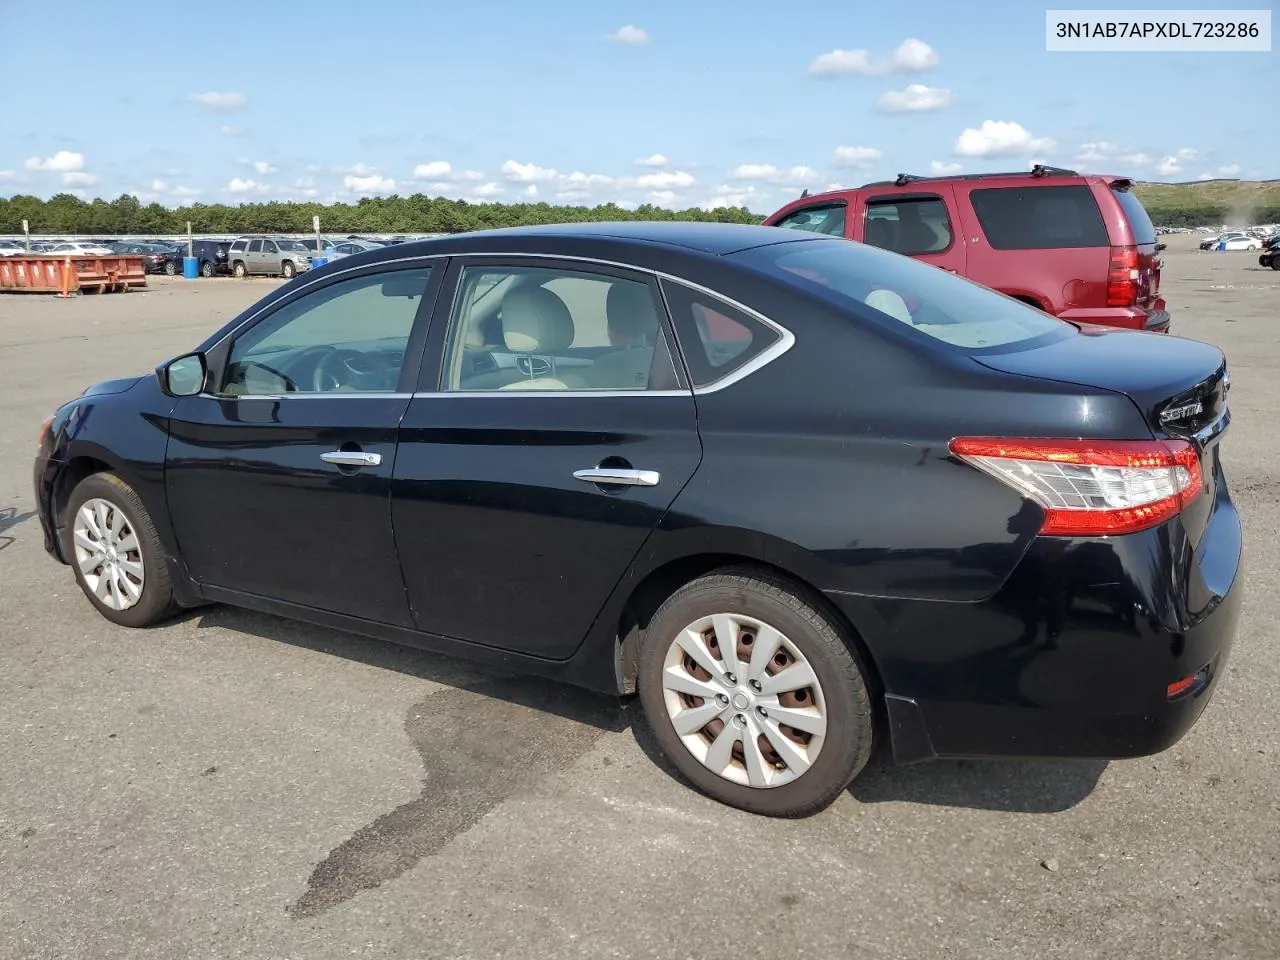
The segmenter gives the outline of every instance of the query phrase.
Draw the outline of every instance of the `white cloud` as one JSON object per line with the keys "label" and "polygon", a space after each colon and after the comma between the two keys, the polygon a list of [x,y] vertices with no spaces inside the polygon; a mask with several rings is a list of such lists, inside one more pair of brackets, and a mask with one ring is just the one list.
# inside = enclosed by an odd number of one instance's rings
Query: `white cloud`
{"label": "white cloud", "polygon": [[649,167],[661,167],[667,165],[668,159],[660,153],[655,153],[647,157],[638,159],[634,162],[638,165]]}
{"label": "white cloud", "polygon": [[575,171],[566,177],[562,178],[563,182],[572,186],[612,186],[615,182],[614,178],[599,174],[585,174],[579,171]]}
{"label": "white cloud", "polygon": [[261,175],[266,175],[278,172],[279,168],[266,161],[254,161],[241,158],[241,162],[253,168],[255,172]]}
{"label": "white cloud", "polygon": [[244,179],[236,177],[231,179],[227,185],[227,189],[233,193],[248,193],[255,192],[259,193],[264,192],[267,188],[263,185],[252,179]]}
{"label": "white cloud", "polygon": [[467,170],[457,175],[458,179],[468,181],[480,181],[484,179],[484,175],[482,172],[473,170]]}
{"label": "white cloud", "polygon": [[685,171],[664,171],[642,175],[636,179],[636,185],[642,188],[651,189],[658,191],[666,191],[672,188],[679,188],[691,186],[696,182],[694,177]]}
{"label": "white cloud", "polygon": [[507,160],[501,165],[500,170],[508,180],[520,182],[544,182],[556,179],[557,171],[552,168],[543,168],[533,164],[523,164],[513,160]]}
{"label": "white cloud", "polygon": [[442,160],[436,160],[416,165],[413,171],[413,178],[418,179],[440,179],[450,176],[453,168],[449,162]]}
{"label": "white cloud", "polygon": [[529,184],[524,191],[524,196],[531,198],[536,198],[538,195],[538,188],[536,184]]}
{"label": "white cloud", "polygon": [[29,170],[64,173],[84,170],[85,164],[85,157],[81,153],[64,150],[60,150],[52,156],[47,158],[32,157],[26,160],[24,166]]}
{"label": "white cloud", "polygon": [[244,107],[247,102],[246,94],[239,92],[204,92],[188,94],[187,100],[215,112],[224,112],[233,111]]}
{"label": "white cloud", "polygon": [[950,89],[930,87],[922,84],[909,84],[903,91],[888,91],[879,98],[878,105],[881,111],[890,113],[931,111],[941,109],[951,105],[954,101],[954,94]]}
{"label": "white cloud", "polygon": [[356,176],[365,177],[372,175],[376,172],[376,168],[368,165],[362,162],[358,162],[349,168],[336,168],[336,172],[348,172]]}
{"label": "white cloud", "polygon": [[15,179],[16,175],[14,171],[5,169],[6,170],[0,170],[0,181],[3,181]]}
{"label": "white cloud", "polygon": [[1184,172],[1181,162],[1175,155],[1169,155],[1162,158],[1156,167],[1157,173],[1163,176],[1168,176]]}
{"label": "white cloud", "polygon": [[1075,162],[1083,164],[1092,164],[1105,162],[1116,156],[1120,148],[1115,145],[1105,141],[1082,143],[1074,158]]}
{"label": "white cloud", "polygon": [[1130,166],[1143,167],[1149,166],[1154,162],[1148,154],[1140,152],[1125,154],[1119,157],[1122,162]]}
{"label": "white cloud", "polygon": [[933,160],[930,164],[930,170],[933,175],[940,176],[946,176],[958,173],[963,169],[961,163]]}
{"label": "white cloud", "polygon": [[99,176],[90,173],[79,171],[71,171],[63,174],[61,178],[63,184],[68,185],[82,185],[87,186],[98,182]]}
{"label": "white cloud", "polygon": [[506,188],[496,182],[489,182],[476,187],[472,192],[473,196],[481,198],[487,198],[499,195],[505,192]]}
{"label": "white cloud", "polygon": [[650,38],[646,30],[632,25],[625,25],[612,34],[606,35],[607,40],[628,45],[642,45],[648,43]]}
{"label": "white cloud", "polygon": [[850,167],[865,171],[874,167],[876,163],[883,158],[883,152],[876,148],[863,146],[838,146],[834,152],[834,161],[837,166]]}
{"label": "white cloud", "polygon": [[575,189],[557,191],[554,198],[558,201],[570,203],[579,203],[588,200],[591,196],[591,192],[586,190]]}
{"label": "white cloud", "polygon": [[634,211],[639,205],[637,202],[629,200],[620,200],[615,203],[620,208],[629,211]]}
{"label": "white cloud", "polygon": [[1187,161],[1193,161],[1201,158],[1202,154],[1196,148],[1184,147],[1177,150],[1177,156],[1180,160]]}
{"label": "white cloud", "polygon": [[753,185],[748,185],[744,188],[740,186],[724,185],[718,185],[712,189],[713,198],[699,205],[705,210],[721,208],[748,206],[750,201],[760,199],[765,196]]}
{"label": "white cloud", "polygon": [[75,188],[63,191],[82,200],[87,199],[87,192],[81,188]]}
{"label": "white cloud", "polygon": [[755,180],[782,185],[809,182],[820,176],[817,171],[807,166],[797,165],[787,170],[782,170],[771,164],[742,164],[732,170],[729,176],[742,180]]}
{"label": "white cloud", "polygon": [[245,131],[244,128],[233,125],[223,125],[219,128],[221,134],[231,137],[238,137],[244,135]]}
{"label": "white cloud", "polygon": [[181,185],[172,184],[164,179],[152,179],[149,191],[138,192],[139,200],[146,203],[157,201],[190,199],[199,195],[201,190]]}
{"label": "white cloud", "polygon": [[1031,153],[1048,153],[1056,149],[1056,142],[1047,138],[1037,138],[1016,122],[985,120],[979,128],[967,128],[961,133],[956,142],[954,152],[961,156],[991,158],[1024,155]]}
{"label": "white cloud", "polygon": [[1217,170],[1218,175],[1225,177],[1234,177],[1241,173],[1242,167],[1237,164],[1230,164],[1219,167]]}
{"label": "white cloud", "polygon": [[927,71],[939,63],[939,56],[928,44],[915,38],[908,38],[887,56],[876,55],[865,49],[842,50],[838,49],[820,55],[813,60],[807,71],[810,75],[820,77],[861,76],[865,77],[882,76],[900,73],[915,73]]}
{"label": "white cloud", "polygon": [[655,190],[648,193],[647,198],[650,202],[660,206],[670,206],[676,199],[676,193],[670,190]]}
{"label": "white cloud", "polygon": [[387,178],[375,173],[371,173],[367,175],[346,175],[343,180],[343,186],[353,193],[370,195],[394,192],[397,182],[392,178]]}

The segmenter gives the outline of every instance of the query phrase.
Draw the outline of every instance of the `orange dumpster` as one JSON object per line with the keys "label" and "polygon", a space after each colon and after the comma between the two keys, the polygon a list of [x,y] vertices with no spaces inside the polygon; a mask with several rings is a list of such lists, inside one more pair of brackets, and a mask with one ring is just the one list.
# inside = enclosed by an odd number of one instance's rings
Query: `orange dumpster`
{"label": "orange dumpster", "polygon": [[54,293],[64,297],[74,292],[108,292],[123,291],[148,285],[142,256],[110,256],[12,256],[0,258],[0,292],[21,292]]}

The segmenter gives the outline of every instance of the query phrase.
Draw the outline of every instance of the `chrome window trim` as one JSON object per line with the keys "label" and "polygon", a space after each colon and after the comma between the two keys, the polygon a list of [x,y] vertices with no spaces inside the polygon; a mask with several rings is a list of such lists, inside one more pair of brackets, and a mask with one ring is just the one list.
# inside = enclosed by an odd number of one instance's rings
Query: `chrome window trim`
{"label": "chrome window trim", "polygon": [[[683,396],[715,393],[741,381],[788,352],[795,345],[795,335],[785,326],[731,297],[691,280],[659,270],[600,258],[575,255],[510,251],[482,251],[422,254],[348,267],[318,278],[300,274],[299,297],[310,287],[344,275],[376,267],[453,258],[545,259],[591,264],[643,274],[683,286],[739,310],[778,333],[779,339],[751,360],[710,383],[684,391],[561,391],[543,390],[523,391],[425,391],[412,393],[411,397],[454,396],[483,396],[498,395],[528,397],[537,396]],[[252,324],[265,312],[277,307],[274,302],[256,311],[210,346],[207,350],[213,350]],[[333,396],[321,394],[287,394],[269,399],[284,399],[290,396]],[[202,394],[218,399],[245,399],[249,397],[224,397],[214,394]],[[344,394],[346,396],[368,396],[372,394]],[[384,396],[405,396],[401,394],[384,394]],[[677,348],[683,350],[677,337]]]}

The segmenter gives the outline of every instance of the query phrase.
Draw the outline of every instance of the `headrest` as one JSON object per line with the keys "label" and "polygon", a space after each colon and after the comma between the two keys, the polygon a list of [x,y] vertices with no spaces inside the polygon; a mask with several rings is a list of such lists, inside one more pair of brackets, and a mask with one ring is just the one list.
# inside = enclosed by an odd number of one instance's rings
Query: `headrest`
{"label": "headrest", "polygon": [[570,347],[576,337],[572,316],[567,306],[556,294],[542,287],[522,287],[509,292],[502,301],[502,320],[504,341],[507,348],[518,353],[558,353]]}
{"label": "headrest", "polygon": [[898,293],[884,289],[878,289],[873,291],[866,297],[864,302],[869,306],[896,319],[909,324],[914,323],[911,314],[904,299]]}
{"label": "headrest", "polygon": [[629,281],[617,281],[610,286],[606,300],[606,314],[609,334],[612,341],[625,343],[649,342],[656,333],[659,325],[652,295],[647,286]]}

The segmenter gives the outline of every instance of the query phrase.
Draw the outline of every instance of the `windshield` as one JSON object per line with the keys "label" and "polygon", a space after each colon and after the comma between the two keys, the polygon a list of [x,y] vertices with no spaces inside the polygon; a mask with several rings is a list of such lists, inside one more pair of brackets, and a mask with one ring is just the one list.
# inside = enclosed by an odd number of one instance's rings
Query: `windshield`
{"label": "windshield", "polygon": [[301,242],[296,240],[279,240],[277,242],[280,250],[285,251],[310,252],[310,248]]}
{"label": "windshield", "polygon": [[730,257],[819,296],[831,303],[865,314],[869,307],[876,319],[896,321],[918,333],[969,351],[1019,344],[1038,338],[1070,336],[1074,327],[1039,310],[932,265],[888,251],[845,240],[834,239],[774,244],[742,251]]}

